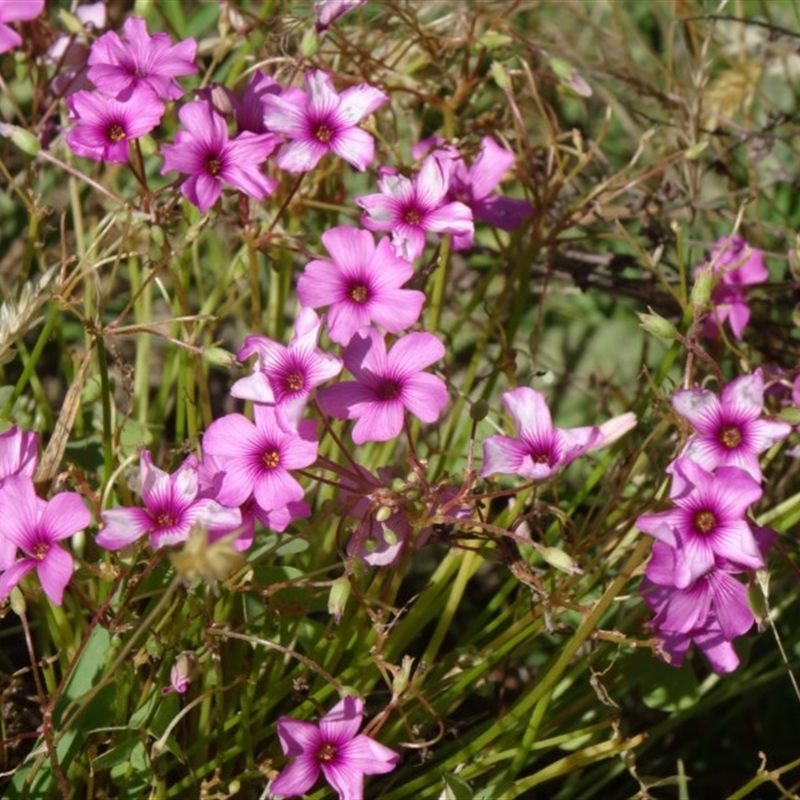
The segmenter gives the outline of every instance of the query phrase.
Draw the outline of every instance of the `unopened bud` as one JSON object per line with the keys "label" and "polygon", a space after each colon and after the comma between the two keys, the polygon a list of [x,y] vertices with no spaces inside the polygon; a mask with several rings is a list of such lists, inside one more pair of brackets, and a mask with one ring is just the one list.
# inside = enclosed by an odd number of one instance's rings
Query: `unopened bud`
{"label": "unopened bud", "polygon": [[336,624],[339,624],[347,604],[351,590],[351,585],[349,580],[343,576],[335,580],[331,587],[328,600],[328,611],[333,617]]}
{"label": "unopened bud", "polygon": [[766,597],[760,582],[756,581],[751,583],[748,587],[747,592],[747,596],[748,604],[755,618],[757,624],[760,629],[763,628],[764,621],[768,618],[769,612]]}
{"label": "unopened bud", "polygon": [[231,368],[235,366],[237,361],[234,355],[223,348],[213,346],[203,349],[203,359],[211,365],[226,368]]}
{"label": "unopened bud", "polygon": [[396,533],[390,528],[384,524],[382,526],[382,534],[385,541],[389,546],[393,546],[398,543],[398,539]]}
{"label": "unopened bud", "polygon": [[405,655],[402,660],[400,669],[394,675],[392,686],[392,691],[394,696],[401,696],[406,690],[410,681],[412,668],[414,661],[413,657]]}
{"label": "unopened bud", "polygon": [[26,602],[24,596],[18,587],[14,587],[10,595],[10,605],[13,612],[18,616],[23,616],[26,611]]}
{"label": "unopened bud", "polygon": [[678,332],[675,326],[667,319],[655,313],[637,313],[642,328],[649,333],[663,339],[671,340],[677,336]]}
{"label": "unopened bud", "polygon": [[319,38],[316,31],[313,27],[309,27],[304,34],[301,40],[300,47],[300,52],[304,57],[309,58],[315,55],[319,49]]}
{"label": "unopened bud", "polygon": [[497,85],[502,89],[507,90],[511,88],[511,81],[506,71],[500,62],[497,61],[493,61],[490,68],[492,76]]}
{"label": "unopened bud", "polygon": [[488,405],[485,400],[479,399],[470,407],[470,417],[473,421],[478,422],[482,421],[487,416],[489,409]]}
{"label": "unopened bud", "polygon": [[393,513],[393,509],[388,506],[381,506],[376,510],[374,517],[377,522],[383,523],[389,520]]}
{"label": "unopened bud", "polygon": [[6,123],[0,123],[0,135],[11,140],[16,147],[27,155],[34,157],[41,151],[41,145],[38,139],[33,133],[22,127]]}
{"label": "unopened bud", "polygon": [[710,269],[703,269],[696,277],[695,283],[691,293],[691,301],[692,305],[704,308],[708,305],[711,295],[713,277]]}
{"label": "unopened bud", "polygon": [[553,547],[542,547],[539,551],[543,558],[548,564],[561,571],[571,575],[579,575],[583,573],[572,558],[561,549]]}

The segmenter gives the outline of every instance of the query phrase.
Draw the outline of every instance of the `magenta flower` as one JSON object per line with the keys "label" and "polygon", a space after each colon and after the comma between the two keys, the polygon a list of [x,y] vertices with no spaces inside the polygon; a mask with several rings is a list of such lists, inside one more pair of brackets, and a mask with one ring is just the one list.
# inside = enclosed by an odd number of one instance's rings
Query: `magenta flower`
{"label": "magenta flower", "polygon": [[319,404],[325,412],[340,419],[357,419],[352,435],[353,443],[360,444],[371,441],[388,441],[398,436],[402,429],[405,408],[426,423],[436,422],[447,401],[447,391],[443,380],[422,371],[445,355],[444,346],[434,335],[426,333],[410,333],[397,340],[387,355],[384,337],[374,329],[364,328],[351,339],[344,356],[345,367],[357,379],[325,388],[319,395]]}
{"label": "magenta flower", "polygon": [[145,87],[159,97],[169,100],[177,100],[185,93],[175,79],[178,76],[196,74],[198,70],[194,62],[198,44],[190,38],[173,45],[170,37],[164,33],[148,34],[145,21],[138,17],[128,17],[123,26],[126,42],[122,41],[116,32],[110,31],[97,39],[91,47],[88,62],[90,66],[88,77],[98,89],[120,100],[128,100],[138,88]]}
{"label": "magenta flower", "polygon": [[[665,654],[670,665],[679,668],[682,664],[692,642],[703,652],[715,672],[719,674],[727,674],[736,670],[739,665],[739,658],[731,642],[723,633],[719,623],[711,613],[702,627],[685,633],[666,631],[659,631],[656,637],[660,648]],[[644,596],[654,610],[658,607],[666,590],[662,587],[657,587]]]}
{"label": "magenta flower", "polygon": [[256,70],[245,87],[240,97],[231,92],[230,97],[238,131],[249,131],[253,133],[262,134],[268,132],[264,124],[264,108],[263,99],[268,96],[277,96],[283,93],[282,87],[271,77],[260,70]]}
{"label": "magenta flower", "polygon": [[217,499],[226,505],[240,506],[252,497],[259,508],[266,512],[274,511],[303,500],[304,490],[288,470],[306,468],[315,462],[318,448],[314,421],[301,421],[294,432],[280,427],[274,407],[256,403],[254,407],[254,423],[240,414],[232,413],[214,421],[205,432],[202,442],[203,453],[214,459],[218,484]]}
{"label": "magenta flower", "polygon": [[314,9],[317,19],[315,26],[318,32],[326,30],[336,19],[357,7],[366,3],[368,0],[315,0]]}
{"label": "magenta flower", "polygon": [[0,54],[20,46],[22,42],[21,36],[7,24],[13,22],[33,20],[41,14],[45,6],[45,0],[1,0],[0,5]]}
{"label": "magenta flower", "polygon": [[376,248],[373,237],[369,232],[343,226],[330,229],[322,234],[322,241],[331,256],[331,260],[314,260],[309,263],[298,280],[297,293],[302,305],[314,308],[329,306],[327,317],[330,339],[346,346],[359,328],[375,323],[391,333],[398,333],[414,324],[418,320],[425,298],[424,292],[400,288],[414,275],[411,263],[396,256],[388,239],[382,239]]}
{"label": "magenta flower", "polygon": [[[13,427],[0,434],[0,486],[1,488],[6,478],[16,475],[22,475],[32,479],[38,466],[38,437],[36,433],[26,432],[17,427]],[[16,558],[17,545],[12,539],[0,534],[0,571],[6,569],[13,564]]]}
{"label": "magenta flower", "polygon": [[231,389],[232,396],[276,407],[278,424],[286,428],[294,428],[301,417],[313,389],[322,383],[331,379],[341,372],[342,363],[338,358],[321,352],[317,346],[321,322],[312,309],[302,309],[297,317],[294,336],[287,347],[265,337],[256,335],[248,336],[237,356],[241,362],[255,354],[257,362],[251,375],[236,382]]}
{"label": "magenta flower", "polygon": [[194,456],[187,457],[177,470],[171,475],[154,466],[149,451],[142,451],[140,459],[141,495],[145,507],[124,507],[105,510],[101,514],[104,525],[96,538],[97,544],[109,550],[116,550],[129,545],[148,533],[152,549],[185,542],[194,526],[207,528],[209,533],[232,530],[241,524],[241,515],[237,507],[225,507],[200,489],[198,474],[199,462]]}
{"label": "magenta flower", "polygon": [[134,93],[126,102],[107,97],[98,92],[79,91],[67,97],[66,102],[75,125],[66,135],[68,145],[77,155],[97,161],[105,161],[113,163],[123,163],[128,161],[129,141],[146,135],[159,124],[164,112],[164,105],[148,90]]}
{"label": "magenta flower", "polygon": [[23,552],[24,556],[7,567],[0,577],[0,601],[4,600],[27,573],[35,569],[45,594],[56,605],[61,605],[65,588],[71,578],[74,566],[72,556],[57,543],[70,537],[87,527],[91,521],[91,515],[79,494],[71,492],[57,494],[48,503],[36,496],[32,480],[28,475],[18,474],[7,477],[0,488],[0,516],[4,521],[3,536]]}
{"label": "magenta flower", "polygon": [[[497,144],[492,138],[487,136],[482,139],[480,152],[469,168],[454,147],[447,145],[442,146],[445,141],[437,137],[421,142],[412,151],[412,155],[425,152],[432,145],[439,148],[433,151],[433,157],[453,161],[448,198],[461,202],[470,208],[475,218],[502,230],[511,231],[517,229],[532,212],[532,206],[526,201],[493,194],[506,172],[514,166],[516,159],[515,155]],[[453,236],[453,248],[457,250],[468,249],[473,244],[472,232]]]}
{"label": "magenta flower", "polygon": [[764,385],[761,369],[754,373],[736,378],[724,388],[720,398],[710,391],[704,389],[682,390],[673,395],[672,405],[677,412],[694,426],[696,432],[688,441],[682,453],[710,472],[720,466],[738,467],[760,482],[762,477],[758,456],[774,444],[786,438],[792,430],[788,423],[762,418]]}
{"label": "magenta flower", "polygon": [[181,193],[203,213],[220,198],[223,181],[257,200],[272,193],[278,185],[275,181],[263,174],[259,166],[273,150],[278,140],[270,134],[255,134],[245,131],[230,141],[225,120],[213,110],[209,103],[202,101],[192,101],[181,107],[179,117],[186,130],[176,133],[174,144],[161,146],[164,159],[161,175],[172,170],[190,175],[181,185]]}
{"label": "magenta flower", "polygon": [[423,253],[426,232],[447,233],[464,236],[472,235],[474,230],[471,210],[461,202],[448,202],[446,198],[453,165],[451,161],[430,156],[423,164],[420,171],[410,180],[391,168],[381,168],[378,181],[379,193],[355,197],[354,202],[365,211],[361,218],[362,224],[371,231],[391,231],[393,243],[400,257],[412,261]]}
{"label": "magenta flower", "polygon": [[761,486],[749,474],[735,467],[719,467],[713,475],[687,457],[681,457],[671,464],[673,479],[670,496],[675,508],[659,513],[640,516],[636,522],[638,529],[675,548],[675,573],[672,585],[683,590],[714,567],[716,557],[722,558],[747,569],[758,569],[764,566],[763,558],[752,531],[745,518],[747,508],[762,496]]}
{"label": "magenta flower", "polygon": [[318,779],[320,772],[337,793],[340,800],[356,800],[363,797],[363,775],[386,774],[395,768],[400,758],[398,754],[370,737],[358,733],[363,717],[363,703],[358,697],[348,696],[338,702],[316,725],[288,717],[280,717],[276,726],[284,755],[295,758],[293,762],[274,779],[270,787],[271,794],[278,797],[289,797],[306,794]]}
{"label": "magenta flower", "polygon": [[[764,264],[763,252],[751,247],[739,236],[721,237],[713,248],[709,262],[712,266],[713,273],[719,275],[719,280],[711,294],[712,313],[706,318],[703,329],[703,335],[709,338],[717,338],[723,323],[727,320],[736,339],[742,339],[743,330],[750,317],[750,310],[746,297],[746,286],[765,282],[770,275]],[[695,268],[695,275],[707,268],[707,263]]]}
{"label": "magenta flower", "polygon": [[[712,614],[725,637],[730,640],[747,632],[754,624],[754,616],[749,604],[745,585],[731,576],[742,571],[741,567],[717,558],[713,567],[684,589],[675,588],[672,584],[676,571],[676,549],[658,541],[654,545],[646,571],[646,577],[639,590],[647,598],[649,592],[654,591],[651,604],[656,614],[652,623],[658,630],[679,633],[689,633],[700,629],[706,625]],[[660,591],[654,592],[656,586],[661,587]]]}
{"label": "magenta flower", "polygon": [[324,156],[331,151],[362,171],[373,161],[374,143],[370,135],[356,124],[388,100],[388,96],[376,88],[365,84],[349,88],[339,94],[335,92],[329,73],[319,70],[311,70],[306,73],[307,93],[263,96],[264,122],[268,130],[282,135],[291,141],[283,145],[279,151],[276,160],[279,167],[291,172],[304,172],[313,169]]}
{"label": "magenta flower", "polygon": [[603,444],[603,432],[595,426],[566,429],[555,428],[544,396],[535,390],[524,386],[503,394],[503,404],[516,423],[519,434],[518,438],[501,435],[489,436],[483,443],[483,463],[481,475],[485,477],[495,474],[510,474],[536,480],[542,480],[554,474],[560,466],[564,466],[594,447]]}

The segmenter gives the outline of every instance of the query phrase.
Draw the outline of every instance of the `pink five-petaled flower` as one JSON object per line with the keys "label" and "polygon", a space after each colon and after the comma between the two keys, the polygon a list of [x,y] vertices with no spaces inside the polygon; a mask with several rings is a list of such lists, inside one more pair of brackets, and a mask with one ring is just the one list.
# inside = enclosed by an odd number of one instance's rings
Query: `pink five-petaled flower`
{"label": "pink five-petaled flower", "polygon": [[[38,437],[36,433],[24,431],[16,426],[0,434],[0,488],[5,479],[14,475],[24,475],[32,479],[38,466]],[[15,560],[17,547],[14,541],[0,534],[0,571],[8,568]]]}
{"label": "pink five-petaled flower", "polygon": [[144,89],[136,92],[125,102],[105,96],[98,92],[79,91],[67,97],[66,102],[76,126],[66,133],[67,143],[77,155],[97,161],[102,160],[113,163],[125,163],[129,156],[129,141],[144,136],[159,124],[164,112],[164,106],[150,90]]}
{"label": "pink five-petaled flower", "polygon": [[45,0],[1,0],[0,5],[0,54],[22,45],[22,37],[7,24],[12,22],[32,20],[41,14],[45,6]]}
{"label": "pink five-petaled flower", "polygon": [[322,70],[311,70],[306,73],[307,93],[276,96],[267,94],[261,99],[264,106],[264,123],[267,129],[284,136],[291,141],[283,145],[277,154],[276,161],[279,167],[290,172],[304,172],[313,169],[324,156],[331,151],[362,171],[373,161],[374,143],[371,135],[358,127],[357,123],[388,100],[388,96],[377,88],[364,84],[349,88],[338,94],[334,90],[330,75]]}
{"label": "pink five-petaled flower", "polygon": [[503,394],[503,402],[507,410],[516,422],[519,433],[518,439],[502,435],[489,436],[483,443],[483,464],[481,475],[485,477],[495,474],[509,474],[537,480],[544,479],[554,474],[558,468],[567,464],[594,447],[603,444],[603,433],[600,428],[593,426],[564,429],[554,427],[549,409],[543,395],[537,391],[527,387],[521,387]]}
{"label": "pink five-petaled flower", "polygon": [[687,633],[698,630],[706,625],[712,613],[725,637],[730,640],[745,633],[752,627],[754,616],[749,604],[745,585],[731,576],[742,571],[740,567],[717,557],[714,566],[685,588],[679,589],[672,585],[676,571],[675,566],[676,549],[658,540],[654,545],[646,571],[646,577],[640,588],[640,593],[645,596],[658,585],[669,590],[656,593],[657,603],[650,603],[656,615],[651,624],[660,630],[678,633]]}
{"label": "pink five-petaled flower", "polygon": [[775,443],[787,437],[792,429],[788,423],[762,418],[764,387],[762,372],[759,368],[754,373],[738,377],[724,388],[720,398],[710,391],[704,389],[682,390],[673,395],[672,404],[676,411],[693,425],[696,432],[688,441],[682,453],[710,472],[720,466],[734,466],[744,470],[759,482],[762,478],[758,456]]}
{"label": "pink five-petaled flower", "polygon": [[745,516],[748,507],[762,496],[761,486],[749,474],[735,467],[718,467],[713,475],[686,456],[674,461],[670,468],[673,478],[670,496],[675,508],[659,513],[640,516],[635,523],[640,530],[676,549],[673,586],[684,589],[714,567],[716,557],[723,558],[746,569],[758,569],[764,566],[763,557]]}
{"label": "pink five-petaled flower", "polygon": [[703,328],[703,335],[709,338],[717,338],[723,323],[727,320],[736,339],[742,339],[743,330],[750,317],[750,308],[747,302],[745,286],[766,282],[770,274],[764,264],[763,253],[758,249],[750,247],[745,240],[738,236],[721,237],[712,250],[709,263],[698,266],[694,271],[696,276],[710,264],[714,274],[719,276],[719,281],[712,291],[711,298],[712,311],[706,319]]}
{"label": "pink five-petaled flower", "polygon": [[[475,218],[504,231],[511,231],[520,227],[524,218],[532,214],[532,206],[526,201],[493,194],[505,173],[515,164],[516,156],[499,145],[489,136],[482,138],[480,153],[468,168],[456,149],[448,145],[442,146],[445,141],[437,137],[420,142],[411,152],[417,158],[433,145],[442,149],[432,151],[435,158],[453,160],[454,166],[451,176],[448,197],[463,203],[470,208]],[[453,250],[468,249],[473,244],[472,232],[453,236]]]}
{"label": "pink five-petaled flower", "polygon": [[339,374],[343,364],[338,358],[321,352],[317,347],[321,322],[313,310],[306,308],[300,311],[296,320],[294,336],[286,347],[266,337],[257,335],[248,336],[237,356],[241,362],[253,355],[257,355],[257,362],[251,375],[236,382],[231,389],[231,396],[238,398],[274,406],[279,424],[285,428],[294,428],[300,419],[311,392],[315,387]]}
{"label": "pink five-petaled flower", "polygon": [[397,333],[413,325],[419,317],[426,296],[420,291],[400,288],[413,276],[413,267],[411,263],[396,256],[389,239],[383,238],[376,248],[372,234],[367,231],[344,226],[331,229],[322,234],[322,241],[331,256],[331,260],[314,260],[309,263],[298,280],[297,291],[301,304],[315,308],[329,306],[327,317],[329,337],[336,342],[346,346],[359,328],[375,323],[391,333]]}
{"label": "pink five-petaled flower", "polygon": [[146,87],[159,97],[170,100],[179,99],[185,93],[174,77],[198,73],[194,61],[198,45],[191,37],[173,45],[170,37],[164,33],[148,34],[145,21],[138,17],[129,17],[123,25],[126,41],[122,41],[116,32],[110,30],[92,44],[88,60],[90,66],[88,77],[98,89],[121,100],[127,100],[139,87]]}
{"label": "pink five-petaled flower", "polygon": [[176,471],[170,474],[154,466],[149,451],[142,451],[140,458],[141,496],[146,508],[128,507],[108,509],[101,513],[104,526],[95,540],[100,546],[110,550],[116,550],[131,544],[148,533],[152,549],[185,542],[194,526],[206,527],[210,533],[219,530],[229,531],[242,523],[239,508],[222,506],[200,488],[198,472],[199,464],[194,456],[188,456]]}
{"label": "pink five-petaled flower", "polygon": [[472,236],[474,231],[472,211],[461,202],[448,202],[446,198],[449,187],[449,179],[454,165],[451,160],[428,156],[419,172],[410,179],[401,175],[392,168],[380,168],[378,181],[379,193],[355,197],[354,202],[365,211],[361,218],[362,225],[372,231],[390,231],[395,248],[401,257],[412,261],[421,255],[424,249],[426,232],[447,233],[464,236]]}
{"label": "pink five-petaled flower", "polygon": [[278,797],[291,797],[307,793],[317,781],[320,771],[342,800],[357,800],[363,797],[363,775],[383,774],[393,771],[399,760],[399,755],[387,747],[364,734],[359,734],[363,716],[363,703],[358,697],[348,696],[338,702],[316,725],[288,717],[279,718],[277,725],[280,742],[284,754],[294,758],[293,762],[276,777],[270,787],[271,794]]}
{"label": "pink five-petaled flower", "polygon": [[91,515],[79,494],[71,492],[57,494],[48,503],[36,496],[32,480],[29,476],[20,474],[7,477],[0,489],[0,516],[3,520],[3,535],[24,553],[23,557],[11,564],[0,576],[0,601],[5,599],[28,572],[35,568],[45,594],[56,605],[61,605],[64,590],[71,578],[74,566],[72,556],[58,545],[59,541],[70,537],[87,527],[91,521]]}
{"label": "pink five-petaled flower", "polygon": [[428,333],[410,333],[397,340],[387,354],[384,337],[374,329],[366,328],[359,331],[351,340],[344,354],[345,367],[357,379],[329,387],[320,392],[319,403],[325,412],[340,419],[358,419],[351,436],[357,445],[372,441],[388,441],[398,436],[402,429],[405,408],[424,422],[431,423],[436,421],[447,401],[447,392],[444,382],[436,376],[422,371],[445,355],[445,348],[439,339]]}
{"label": "pink five-petaled flower", "polygon": [[204,453],[213,459],[218,500],[230,506],[240,506],[253,497],[257,506],[264,512],[277,510],[302,500],[304,492],[302,487],[288,470],[305,468],[316,461],[318,444],[315,433],[315,423],[310,420],[300,421],[295,432],[280,427],[274,406],[254,404],[254,423],[239,413],[232,413],[213,421],[203,436],[202,447]]}
{"label": "pink five-petaled flower", "polygon": [[183,172],[189,176],[181,185],[181,193],[203,213],[212,206],[220,197],[223,181],[251,197],[261,199],[274,191],[278,183],[261,172],[260,165],[277,145],[277,138],[269,134],[256,134],[246,131],[230,140],[225,119],[215,112],[209,102],[193,100],[180,108],[179,117],[186,130],[177,132],[173,145],[162,145],[164,160],[161,174],[171,171]]}

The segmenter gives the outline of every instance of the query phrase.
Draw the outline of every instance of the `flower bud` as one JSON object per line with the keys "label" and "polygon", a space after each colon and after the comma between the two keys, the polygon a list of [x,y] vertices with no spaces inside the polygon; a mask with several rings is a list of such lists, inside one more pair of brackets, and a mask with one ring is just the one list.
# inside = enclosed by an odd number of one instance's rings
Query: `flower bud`
{"label": "flower bud", "polygon": [[406,690],[409,684],[411,676],[411,672],[414,661],[413,657],[405,655],[402,660],[400,669],[394,675],[392,685],[392,692],[394,696],[402,695]]}
{"label": "flower bud", "polygon": [[18,616],[23,616],[26,611],[26,602],[24,596],[18,587],[14,587],[11,592],[10,597],[10,605],[13,612]]}
{"label": "flower bud", "polygon": [[488,405],[485,400],[479,399],[470,407],[470,417],[473,421],[478,422],[482,421],[487,416],[489,409]]}
{"label": "flower bud", "polygon": [[331,587],[328,600],[328,612],[334,617],[334,621],[339,624],[347,604],[351,590],[351,585],[349,580],[343,576],[335,580]]}
{"label": "flower bud", "polygon": [[548,564],[557,569],[570,575],[579,575],[583,573],[572,558],[561,549],[553,547],[542,547],[539,551],[543,558]]}
{"label": "flower bud", "polygon": [[203,349],[203,359],[211,365],[226,368],[231,368],[235,366],[237,362],[235,356],[224,348],[212,346]]}
{"label": "flower bud", "polygon": [[710,301],[713,278],[711,270],[707,269],[701,271],[697,274],[694,286],[691,293],[691,303],[695,306],[706,307]]}
{"label": "flower bud", "polygon": [[0,135],[11,140],[14,145],[25,154],[34,157],[41,151],[41,145],[38,139],[33,133],[22,127],[5,123],[0,123]]}
{"label": "flower bud", "polygon": [[387,522],[392,515],[393,510],[390,506],[380,506],[375,513],[374,517],[377,522],[382,523]]}
{"label": "flower bud", "polygon": [[655,313],[644,314],[644,313],[637,314],[642,328],[649,333],[663,339],[671,340],[677,336],[678,332],[675,326],[667,319]]}

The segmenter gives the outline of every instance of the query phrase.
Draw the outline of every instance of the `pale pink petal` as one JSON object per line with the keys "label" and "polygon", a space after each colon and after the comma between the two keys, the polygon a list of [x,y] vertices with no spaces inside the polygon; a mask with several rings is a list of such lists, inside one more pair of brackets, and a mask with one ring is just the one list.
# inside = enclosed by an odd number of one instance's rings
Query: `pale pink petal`
{"label": "pale pink petal", "polygon": [[98,545],[108,550],[116,550],[132,544],[154,528],[154,523],[152,519],[142,508],[115,508],[104,510],[101,514],[103,525],[95,540]]}
{"label": "pale pink petal", "polygon": [[39,566],[41,562],[35,559],[21,559],[10,565],[0,576],[0,601],[5,600],[11,592],[13,588],[17,586],[24,576],[29,572]]}
{"label": "pale pink petal", "polygon": [[91,522],[92,517],[81,496],[73,492],[57,493],[46,505],[39,524],[41,529],[50,541],[65,539],[86,528]]}
{"label": "pale pink petal", "polygon": [[356,696],[348,695],[343,698],[324,716],[320,720],[319,724],[320,740],[334,744],[339,745],[352,739],[357,735],[362,722],[363,714],[363,701]]}
{"label": "pale pink petal", "polygon": [[329,150],[327,145],[313,138],[303,139],[299,138],[283,145],[278,152],[276,162],[279,167],[290,172],[304,172],[313,169]]}
{"label": "pale pink petal", "polygon": [[331,149],[339,156],[354,166],[358,170],[363,171],[370,165],[374,157],[374,138],[365,131],[358,128],[350,128],[337,132],[330,143]]}
{"label": "pale pink petal", "polygon": [[448,400],[448,395],[445,383],[437,376],[426,373],[419,373],[410,376],[404,380],[400,396],[403,403],[410,412],[424,422],[431,423],[437,421]]}
{"label": "pale pink petal", "polygon": [[376,249],[373,236],[369,232],[354,227],[344,226],[337,226],[324,232],[321,237],[323,244],[338,268],[350,274],[356,273],[358,268],[370,265],[375,255]]}
{"label": "pale pink petal", "polygon": [[519,440],[500,435],[496,435],[486,438],[483,442],[483,464],[480,476],[485,477],[495,474],[517,475],[522,465],[523,461],[529,452],[527,447]]}
{"label": "pale pink petal", "polygon": [[514,155],[497,144],[492,137],[483,137],[481,151],[469,170],[468,173],[473,199],[478,200],[485,198],[499,185],[503,176],[514,164],[516,159]]}

